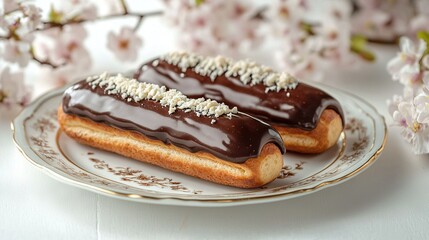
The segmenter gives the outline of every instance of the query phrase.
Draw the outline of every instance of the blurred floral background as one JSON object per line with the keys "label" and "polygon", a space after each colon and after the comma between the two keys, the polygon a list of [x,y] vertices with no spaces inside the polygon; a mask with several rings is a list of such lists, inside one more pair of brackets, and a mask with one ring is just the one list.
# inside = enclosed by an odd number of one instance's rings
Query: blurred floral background
{"label": "blurred floral background", "polygon": [[[265,64],[264,59],[274,59],[272,67],[288,72],[302,81],[324,81],[325,74],[333,69],[358,68],[360,64],[374,62],[377,57],[373,52],[373,48],[383,44],[398,45],[398,55],[385,66],[394,81],[403,85],[403,92],[389,99],[386,106],[392,118],[393,125],[401,129],[405,140],[409,142],[416,153],[429,153],[429,0],[334,0],[316,4],[314,0],[251,1],[237,0],[222,1],[206,0],[158,0],[162,10],[136,9],[132,7],[132,1],[116,0],[85,1],[81,0],[47,1],[3,0],[0,6],[0,118],[13,116],[36,96],[54,87],[58,87],[93,73],[93,65],[97,64],[92,57],[93,52],[105,51],[108,57],[115,58],[119,63],[117,67],[104,66],[105,70],[118,69],[128,71],[134,69],[146,58],[139,54],[139,49],[151,48],[140,29],[150,24],[150,18],[161,18],[171,33],[170,37],[160,34],[160,42],[171,42],[173,48],[182,49],[209,55],[221,54],[233,58],[255,58]],[[113,19],[122,19],[123,27],[113,29],[108,23]],[[26,76],[34,68],[42,74],[38,77]],[[157,29],[151,29],[151,34],[157,35]],[[34,93],[35,85],[41,91]],[[102,33],[93,29],[103,29]]]}

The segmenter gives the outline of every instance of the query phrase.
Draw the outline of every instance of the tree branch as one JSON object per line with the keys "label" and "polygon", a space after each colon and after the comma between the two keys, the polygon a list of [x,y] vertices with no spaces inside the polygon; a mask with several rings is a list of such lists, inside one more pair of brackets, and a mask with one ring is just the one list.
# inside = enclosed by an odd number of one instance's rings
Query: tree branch
{"label": "tree branch", "polygon": [[51,67],[53,69],[55,69],[59,67],[60,66],[55,65],[50,62],[45,60],[41,60],[37,58],[34,55],[32,58],[33,60],[41,65],[45,65]]}
{"label": "tree branch", "polygon": [[[70,21],[62,23],[50,22],[42,22],[43,27],[33,30],[36,31],[43,31],[52,28],[61,28],[67,25],[83,23],[88,22],[92,22],[118,18],[128,16],[137,17],[138,19],[133,31],[137,31],[145,17],[161,15],[164,12],[160,11],[157,11],[145,13],[129,12],[126,5],[125,0],[121,0],[121,4],[123,8],[124,12],[122,13],[103,16],[93,19],[78,19],[80,20],[71,19]],[[32,60],[42,65],[48,66],[54,69],[66,65],[66,64],[55,65],[51,61],[47,60],[42,60],[36,57],[33,51],[31,49],[30,53],[31,53]],[[0,35],[0,40],[7,40],[15,37],[12,32],[7,35]],[[20,10],[18,9],[5,13],[8,14]]]}
{"label": "tree branch", "polygon": [[43,65],[51,67],[52,69],[56,69],[57,68],[66,65],[64,64],[56,65],[51,62],[47,60],[41,60],[36,57],[33,51],[30,51],[32,57],[32,61],[33,60],[41,65]]}
{"label": "tree branch", "polygon": [[128,12],[128,8],[126,3],[125,0],[120,0],[120,3],[123,9],[123,11],[126,15]]}
{"label": "tree branch", "polygon": [[142,15],[141,18],[140,16],[133,30],[135,33],[137,31],[142,23],[143,19]]}
{"label": "tree branch", "polygon": [[57,27],[61,28],[67,25],[87,22],[91,22],[110,19],[113,19],[126,16],[130,16],[137,17],[141,19],[145,17],[161,15],[164,12],[160,11],[154,11],[156,12],[142,13],[135,13],[131,12],[125,13],[115,14],[103,16],[93,19],[88,19],[90,20],[85,19],[77,20],[72,20],[68,22],[60,23],[47,22],[43,22],[43,28],[39,29],[36,30],[38,31],[42,31],[47,29],[48,28],[53,28]]}

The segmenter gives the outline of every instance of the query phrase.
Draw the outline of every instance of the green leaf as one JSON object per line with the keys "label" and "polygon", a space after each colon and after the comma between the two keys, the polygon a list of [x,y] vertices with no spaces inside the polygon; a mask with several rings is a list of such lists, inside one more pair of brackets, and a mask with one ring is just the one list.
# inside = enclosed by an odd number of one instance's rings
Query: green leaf
{"label": "green leaf", "polygon": [[305,22],[302,21],[300,24],[301,29],[305,31],[307,34],[313,36],[311,35],[315,35],[314,31],[313,30],[313,25],[309,23]]}
{"label": "green leaf", "polygon": [[353,35],[351,38],[350,46],[350,50],[358,55],[363,59],[371,62],[375,60],[375,56],[373,52],[370,51],[367,47],[367,41],[365,37],[361,35]]}
{"label": "green leaf", "polygon": [[360,35],[352,35],[351,38],[351,44],[352,48],[361,49],[365,47],[367,42],[366,38],[364,36]]}
{"label": "green leaf", "polygon": [[429,32],[423,31],[421,31],[417,33],[417,36],[418,38],[423,40],[426,44],[426,49],[424,53],[423,54],[422,58],[427,55],[429,55]]}
{"label": "green leaf", "polygon": [[52,3],[51,6],[48,16],[50,22],[55,23],[61,23],[64,15],[62,12],[56,11]]}
{"label": "green leaf", "polygon": [[425,44],[429,44],[429,32],[421,31],[417,33],[417,37],[420,39],[421,39],[427,43]]}
{"label": "green leaf", "polygon": [[197,7],[201,5],[203,2],[204,4],[204,0],[195,0],[195,6],[197,6]]}
{"label": "green leaf", "polygon": [[429,32],[423,31],[421,31],[417,33],[417,36],[418,38],[423,40],[426,44],[426,48],[423,54],[422,55],[421,59],[419,60],[420,68],[424,70],[427,70],[423,63],[423,58],[428,55],[429,55]]}

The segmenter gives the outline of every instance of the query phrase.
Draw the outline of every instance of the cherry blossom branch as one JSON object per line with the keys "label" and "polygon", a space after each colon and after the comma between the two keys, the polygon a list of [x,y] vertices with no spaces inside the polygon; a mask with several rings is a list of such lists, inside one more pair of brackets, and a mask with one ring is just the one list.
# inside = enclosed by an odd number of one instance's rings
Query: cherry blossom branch
{"label": "cherry blossom branch", "polygon": [[36,62],[40,64],[41,65],[45,65],[51,67],[53,69],[55,69],[62,66],[66,65],[65,63],[57,65],[47,60],[42,60],[36,57],[35,53],[34,52],[34,48],[32,47],[30,47],[30,51],[31,59]]}
{"label": "cherry blossom branch", "polygon": [[[133,32],[136,32],[138,30],[141,25],[143,21],[143,18],[146,16],[148,16],[148,14],[146,15],[140,15],[136,24],[134,28],[133,27]],[[127,5],[125,0],[120,0],[120,3],[123,9],[123,14],[129,14]],[[161,14],[164,12],[159,12],[159,14]]]}
{"label": "cherry blossom branch", "polygon": [[127,4],[126,4],[125,0],[120,0],[120,3],[122,7],[125,14],[129,13],[128,12]]}
{"label": "cherry blossom branch", "polygon": [[49,61],[45,60],[41,60],[37,58],[33,53],[32,56],[32,60],[40,64],[41,65],[45,65],[51,67],[53,69],[55,69],[61,66],[64,66],[62,65],[55,65]]}
{"label": "cherry blossom branch", "polygon": [[[76,24],[83,23],[91,21],[91,22],[96,21],[111,19],[128,16],[138,17],[138,21],[133,29],[134,32],[137,31],[145,17],[161,15],[164,12],[158,11],[146,13],[132,13],[128,12],[126,5],[123,6],[124,13],[109,15],[105,16],[94,19],[84,20],[86,19],[78,20],[74,20],[63,23],[47,22],[43,22],[43,27],[34,31],[43,31],[52,28],[62,28],[67,25],[72,24]],[[50,66],[53,70],[66,64],[56,65],[51,62],[47,60],[41,60],[37,58],[33,52],[31,52],[32,60],[42,65]],[[11,37],[5,36],[4,38],[0,36],[0,39],[8,39]]]}
{"label": "cherry blossom branch", "polygon": [[39,29],[38,30],[38,31],[42,31],[47,29],[49,28],[53,28],[57,27],[61,28],[67,25],[72,24],[77,24],[87,22],[92,22],[105,20],[119,18],[119,17],[130,16],[137,17],[141,19],[145,17],[156,16],[160,15],[164,12],[160,11],[153,11],[155,12],[143,13],[123,12],[123,13],[108,15],[100,17],[93,19],[87,19],[73,20],[66,22],[62,23],[50,22],[43,22],[43,28]]}
{"label": "cherry blossom branch", "polygon": [[23,10],[19,7],[19,8],[6,12],[2,15],[6,16],[16,12]]}
{"label": "cherry blossom branch", "polygon": [[400,46],[401,50],[396,57],[389,61],[387,68],[393,80],[400,82],[404,87],[402,95],[395,95],[392,99],[388,101],[388,109],[393,121],[393,126],[400,127],[402,135],[406,141],[412,144],[413,149],[416,154],[424,154],[429,153],[429,138],[427,138],[429,131],[429,110],[428,106],[429,102],[429,34],[426,30],[417,34],[417,41],[411,39],[406,37],[401,37],[400,42]]}
{"label": "cherry blossom branch", "polygon": [[134,32],[136,32],[139,28],[141,25],[143,21],[143,16],[139,17],[139,18],[134,28],[133,29]]}

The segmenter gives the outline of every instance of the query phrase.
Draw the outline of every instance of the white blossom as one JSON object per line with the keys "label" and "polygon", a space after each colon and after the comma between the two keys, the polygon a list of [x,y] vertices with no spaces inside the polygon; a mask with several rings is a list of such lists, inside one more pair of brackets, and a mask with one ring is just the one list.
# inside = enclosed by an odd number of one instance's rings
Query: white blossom
{"label": "white blossom", "polygon": [[7,67],[2,70],[0,77],[0,107],[6,108],[6,110],[11,110],[15,108],[24,106],[30,102],[31,96],[31,90],[28,86],[24,84],[23,73],[19,72],[12,73],[8,67]]}
{"label": "white blossom", "polygon": [[0,14],[3,15],[4,13],[8,13],[15,10],[19,7],[18,2],[17,0],[3,0],[3,4],[0,4],[1,8],[0,9]]}
{"label": "white blossom", "polygon": [[132,28],[128,27],[123,27],[118,34],[114,34],[113,32],[109,32],[108,37],[108,41],[107,45],[108,49],[112,51],[119,60],[126,61],[136,61],[138,54],[138,50],[142,45],[142,41],[140,37],[134,32]]}
{"label": "white blossom", "polygon": [[350,24],[348,21],[351,9],[349,3],[337,1],[318,13],[320,16],[316,19],[309,19],[309,13],[311,6],[304,0],[287,0],[283,1],[277,0],[274,4],[270,4],[266,17],[269,21],[271,31],[274,36],[278,36],[275,40],[280,46],[275,52],[275,57],[276,61],[281,68],[286,70],[299,79],[321,80],[325,71],[330,68],[340,65],[348,65],[356,60],[350,52]]}
{"label": "white blossom", "polygon": [[372,40],[392,42],[399,36],[404,35],[409,31],[409,23],[415,14],[414,0],[399,0],[395,1],[375,0],[356,0],[354,2],[357,10],[353,15],[351,20],[353,28],[353,33],[357,34],[361,34]]}
{"label": "white blossom", "polygon": [[91,20],[97,18],[98,14],[98,10],[95,4],[88,0],[65,0],[61,1],[55,2],[55,8],[54,8],[58,15],[62,16],[60,20],[62,22],[66,22],[72,19],[75,20]]}
{"label": "white blossom", "polygon": [[394,80],[399,80],[404,86],[404,91],[403,96],[394,96],[393,100],[388,102],[388,108],[389,112],[392,116],[395,125],[401,128],[404,139],[411,144],[415,153],[418,154],[429,153],[429,73],[427,66],[428,56],[424,56],[426,48],[426,43],[421,39],[417,47],[409,38],[401,38],[401,52],[393,59],[388,64],[388,70]]}
{"label": "white blossom", "polygon": [[32,57],[30,51],[30,46],[27,42],[22,42],[11,39],[7,41],[4,45],[4,49],[3,51],[0,55],[5,60],[9,62],[16,63],[21,67],[23,67],[27,66],[29,62]]}
{"label": "white blossom", "polygon": [[[400,80],[403,73],[407,74],[412,71],[419,67],[418,63],[422,56],[426,48],[426,43],[420,39],[417,46],[413,42],[410,38],[402,37],[400,40],[400,46],[401,50],[394,59],[390,60],[387,67],[388,71],[392,76],[393,80]],[[403,82],[405,81],[400,81]]]}
{"label": "white blossom", "polygon": [[263,36],[260,32],[259,26],[261,21],[258,17],[258,9],[248,2],[240,0],[221,1],[211,0],[207,0],[197,6],[195,2],[184,0],[168,0],[164,2],[166,6],[165,18],[178,32],[177,38],[181,47],[190,51],[206,55],[220,54],[232,57],[236,57],[252,49],[260,44]]}
{"label": "white blossom", "polygon": [[42,10],[34,5],[32,4],[25,4],[27,5],[23,5],[23,12],[25,17],[21,20],[21,23],[25,25],[27,25],[27,27],[30,31],[36,29],[40,27],[42,22],[41,18],[41,14]]}
{"label": "white blossom", "polygon": [[75,64],[82,61],[86,62],[90,64],[90,56],[88,51],[83,43],[87,36],[87,32],[83,26],[76,24],[66,26],[60,31],[56,29],[50,33],[46,33],[54,40],[53,48],[49,53],[49,57],[50,61],[57,65],[62,65],[71,63]]}

